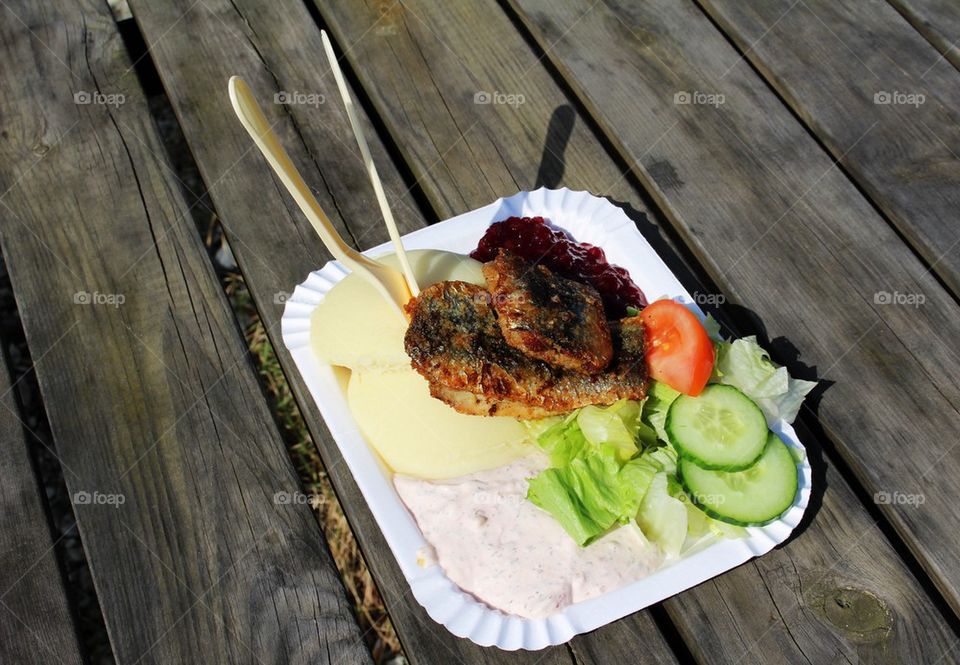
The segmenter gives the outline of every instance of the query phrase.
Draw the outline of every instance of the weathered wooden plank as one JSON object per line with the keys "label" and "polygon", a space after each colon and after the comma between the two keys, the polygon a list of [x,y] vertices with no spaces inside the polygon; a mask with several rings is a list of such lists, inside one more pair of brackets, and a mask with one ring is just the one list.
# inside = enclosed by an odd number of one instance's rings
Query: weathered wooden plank
{"label": "weathered wooden plank", "polygon": [[[642,211],[645,207],[631,179],[619,177],[618,166],[571,108],[565,123],[574,127],[556,133],[568,141],[562,148],[557,136],[544,137],[547,126],[557,126],[557,111],[568,101],[506,17],[497,14],[495,3],[451,3],[403,2],[380,20],[378,38],[360,40],[347,54],[372,101],[440,215],[453,214],[505,193],[488,184],[514,180],[521,187],[532,187],[541,176],[541,152],[550,157],[553,181],[576,188],[595,189]],[[815,521],[786,547],[666,603],[670,615],[694,652],[706,660],[763,662],[772,649],[794,662],[834,660],[838,654],[865,659],[880,652],[908,659],[919,657],[917,633],[930,628],[940,636],[925,654],[939,655],[952,639],[952,632],[829,460],[820,461],[815,437],[805,432],[822,475],[817,481],[827,488],[821,500],[828,524]],[[343,44],[353,43],[380,6],[318,3],[319,11]],[[575,654],[602,653],[613,656],[611,643],[633,644],[625,621],[573,642]],[[875,611],[893,620],[893,627],[862,636],[849,628]],[[474,104],[477,90],[525,97],[522,105]],[[852,609],[836,612],[822,599],[845,594],[866,600]],[[859,547],[841,548],[836,545],[837,533],[863,534]],[[689,276],[684,280],[691,292],[709,293],[703,283]],[[465,184],[454,172],[483,175]],[[660,251],[676,258],[676,253],[661,242]],[[483,157],[491,144],[493,157]],[[543,152],[545,137],[552,148]]]}
{"label": "weathered wooden plank", "polygon": [[[188,0],[173,3],[131,2],[134,17],[143,32],[173,106],[177,114],[235,254],[284,366],[293,367],[279,334],[284,295],[331,257],[281,187],[271,186],[274,177],[230,111],[225,86],[230,74],[241,74],[263,100],[279,89],[323,96],[326,102],[318,107],[306,105],[264,105],[291,156],[310,181],[326,184],[316,194],[325,210],[358,245],[369,246],[387,239],[375,200],[332,77],[328,74],[318,30],[304,5],[293,0],[269,3],[219,0],[198,5]],[[432,621],[417,604],[337,448],[295,370],[287,374],[346,513],[410,660],[419,663],[458,661],[468,663],[501,662],[557,664],[573,662],[569,651],[562,647],[538,653],[498,653],[457,638]],[[401,228],[406,232],[426,223],[404,193],[404,185],[371,128],[371,147]],[[175,31],[166,31],[182,14],[186,16]],[[224,174],[224,166],[235,163],[239,166]]]}
{"label": "weathered wooden plank", "polygon": [[[884,589],[887,584],[896,589],[904,590],[884,606],[897,617],[907,617],[905,620],[909,626],[922,625],[926,622],[937,623],[935,612],[931,612],[929,605],[896,562],[896,558],[888,546],[884,544],[881,538],[870,540],[870,545],[874,546],[879,554],[857,550],[855,557],[851,557],[849,567],[844,566],[844,561],[831,560],[821,568],[814,569],[808,574],[804,568],[804,576],[791,581],[790,588],[796,589],[802,585],[803,581],[814,582],[823,570],[828,570],[830,566],[836,564],[843,574],[838,574],[834,580],[842,580],[849,586],[855,586],[863,576],[857,572],[860,568],[871,565],[872,556],[881,556],[885,564],[900,572],[891,578],[880,575],[873,579],[882,579],[883,583],[872,585],[868,588]],[[602,649],[614,641],[629,643],[629,630],[624,629],[624,623],[597,633],[598,639],[590,641],[578,640],[573,644],[574,652],[581,658],[588,658],[593,653],[602,653]],[[846,649],[851,653],[858,653],[856,637],[845,635],[834,627],[822,632],[801,649],[793,651],[795,659],[802,659],[804,651],[815,654],[827,653],[824,651],[817,651],[816,647],[831,631],[836,630],[838,636],[829,638],[838,642],[846,642]],[[765,617],[776,615],[778,608],[782,605],[785,609],[790,609],[788,602],[781,599],[779,605],[772,601],[764,606],[768,610],[762,614],[757,613],[758,598],[745,593],[738,601],[740,612],[748,612]],[[853,512],[848,506],[853,500],[849,497],[846,504],[842,500],[836,511],[841,515],[851,511],[853,516],[849,524],[850,529],[858,529],[860,533],[871,525],[862,510]],[[536,160],[530,161],[530,155],[540,154],[537,149],[528,150],[527,162],[517,167],[514,173],[521,174],[531,174],[536,172]],[[745,652],[751,641],[770,629],[766,624],[754,623],[755,632],[751,636],[748,632],[743,639],[742,647]],[[909,628],[898,632],[893,643],[897,645],[896,649],[904,649],[900,644],[909,642],[910,638]],[[778,631],[769,631],[768,636],[777,638],[777,644],[790,640],[790,633],[786,630]],[[499,139],[503,142],[498,147],[508,150],[511,140],[518,140],[517,135],[503,130],[499,136],[510,136],[509,140]],[[807,556],[811,553],[823,548],[823,544],[813,540],[800,556]],[[822,623],[819,617],[810,612],[813,616],[804,623],[805,630],[811,630],[808,626]],[[435,127],[442,118],[435,116],[427,116],[424,121],[431,127]],[[485,195],[479,194],[477,204],[485,202],[497,194],[495,190]],[[728,620],[735,625],[744,618],[738,613],[731,613]],[[460,167],[467,169],[472,163],[475,170],[483,167],[475,162],[461,162]],[[584,148],[578,143],[574,143],[572,147],[574,153]],[[468,41],[465,45],[466,50],[473,50],[475,43]],[[733,585],[733,589],[743,587],[743,581],[738,580],[738,585]],[[790,617],[795,626],[802,618]],[[409,69],[410,63],[404,59],[402,67]],[[451,196],[456,195],[455,190],[451,188],[447,190]],[[432,196],[433,200],[442,200],[443,196]],[[430,145],[430,141],[424,141],[419,145]],[[748,583],[751,579],[747,574],[744,578]],[[203,137],[193,136],[193,140],[199,140]],[[249,269],[246,276],[252,281]],[[543,126],[547,123],[541,120],[539,125]],[[802,565],[802,559],[798,558],[797,563]],[[455,156],[456,147],[450,153]],[[216,137],[211,136],[209,140],[214,141]],[[720,599],[714,605],[720,606]],[[500,178],[506,177],[501,171]],[[343,43],[351,43],[346,38]],[[568,184],[576,185],[575,180]],[[379,65],[373,69],[379,71]],[[472,91],[468,100],[472,100]],[[424,179],[425,185],[430,179]],[[545,99],[553,99],[556,97],[548,97]],[[421,93],[426,95],[429,90]],[[237,254],[243,254],[241,249]],[[697,630],[701,626],[690,630]],[[270,293],[266,292],[264,298]],[[451,137],[451,141],[457,140]],[[514,177],[508,173],[509,177]],[[258,27],[257,32],[261,31]]]}
{"label": "weathered wooden plank", "polygon": [[[960,608],[960,556],[948,544],[960,525],[954,508],[959,493],[952,480],[960,471],[960,450],[956,446],[960,392],[954,380],[960,363],[949,342],[960,330],[958,306],[753,71],[739,65],[738,53],[694,6],[666,0],[628,7],[621,3],[594,6],[578,1],[547,3],[536,0],[518,0],[513,3],[551,58],[595,115],[612,143],[635,163],[635,169],[708,270],[736,304],[747,306],[761,319],[781,359],[788,360],[792,345],[803,350],[802,360],[829,384],[813,408],[829,436],[871,493],[878,492],[880,507],[955,609]],[[883,501],[895,493],[923,498],[923,505]],[[897,293],[909,303],[887,303]]]}
{"label": "weathered wooden plank", "polygon": [[41,492],[31,464],[27,442],[3,355],[0,353],[0,662],[46,665],[50,662],[81,664],[82,659],[58,564]]}
{"label": "weathered wooden plank", "polygon": [[[875,520],[859,507],[852,491],[834,466],[819,459],[819,451],[813,448],[812,459],[818,485],[824,489],[824,495],[813,502],[807,522],[785,547],[778,548],[754,562],[758,572],[745,565],[690,593],[684,593],[666,603],[666,609],[697,658],[707,662],[768,664],[776,653],[776,662],[813,663],[836,662],[949,662],[958,639],[954,623],[932,604],[916,579],[892,549]],[[813,434],[800,428],[804,442],[814,439]],[[764,586],[758,596],[754,583],[758,577]],[[727,608],[753,608],[752,612]],[[783,624],[785,630],[770,630]]]}
{"label": "weathered wooden plank", "polygon": [[893,6],[951,63],[960,69],[960,9],[953,0],[886,0]]}
{"label": "weathered wooden plank", "polygon": [[960,150],[960,72],[943,59],[908,22],[884,1],[805,2],[789,11],[769,3],[745,3],[726,0],[702,0],[705,9],[829,149],[832,154],[956,294],[960,294],[960,229],[956,224],[956,211],[960,203]]}
{"label": "weathered wooden plank", "polygon": [[276,492],[294,492],[300,487],[251,365],[246,347],[171,172],[107,4],[59,2],[39,6],[21,1],[4,7],[7,16],[0,26],[5,103],[0,111],[0,182],[5,193],[0,217],[3,245],[45,403],[117,661],[121,663],[195,662],[202,650],[204,662],[370,662],[341,583],[312,514],[304,502],[277,502]]}
{"label": "weathered wooden plank", "polygon": [[[911,632],[914,626],[931,622],[943,624],[930,604],[916,588],[890,548],[876,535],[868,540],[872,550],[856,550],[847,561],[835,557],[818,566],[807,566],[803,562],[817,560],[819,551],[830,550],[821,533],[804,539],[802,548],[788,558],[792,567],[799,567],[802,572],[795,579],[787,580],[771,577],[771,584],[789,582],[789,589],[801,588],[803,584],[816,582],[832,565],[840,570],[832,579],[840,589],[840,581],[855,589],[863,588],[858,581],[868,577],[857,572],[870,566],[879,571],[868,579],[879,580],[866,589],[884,590],[887,586],[899,590],[884,607],[908,627],[896,631],[891,643],[896,645],[895,650],[908,652],[909,647],[903,647],[914,637]],[[822,618],[804,606],[803,611],[789,612],[790,626],[773,628],[764,621],[776,615],[780,606],[790,611],[789,599],[766,600],[765,589],[757,579],[756,569],[750,566],[733,573],[738,576],[728,583],[730,589],[759,589],[760,596],[742,592],[732,610],[724,610],[719,599],[698,601],[711,608],[719,626],[721,616],[727,624],[722,627],[727,630],[730,624],[746,623],[745,618],[752,618],[751,630],[742,630],[742,641],[729,643],[731,652],[739,647],[743,651],[761,636],[777,644],[790,643],[790,627],[796,632],[805,632],[813,637],[802,648],[796,648],[791,654],[799,661],[806,654],[821,655],[835,652],[839,649],[829,650],[839,643],[845,652],[856,654],[859,650],[855,636],[845,635],[835,627],[828,625],[818,631],[817,626],[823,624]],[[542,144],[540,138],[525,138],[525,133],[514,128],[508,121],[488,119],[487,136],[478,133],[480,142],[496,136],[496,146],[505,153],[513,169],[505,169],[503,165],[485,160],[469,161],[469,149],[482,150],[482,143],[464,148],[463,154],[458,154],[459,144],[452,147],[437,140],[438,150],[449,150],[451,165],[468,171],[469,164],[474,164],[473,170],[491,179],[517,179],[530,178],[537,173],[537,163]],[[368,63],[369,67],[359,66],[361,76],[367,83],[389,81],[401,72],[408,72],[410,76],[422,76],[423,64],[397,55],[397,51],[384,49],[383,41],[373,40],[368,45],[364,39],[354,49],[358,63]],[[570,142],[566,172],[569,178],[564,184],[589,188],[602,168],[609,168],[611,187],[618,175],[612,162],[581,130],[572,132],[574,137]],[[464,113],[469,120],[469,110],[475,90],[466,90],[462,100],[457,100],[455,93],[447,92],[447,98],[426,104],[415,113],[408,105],[394,110],[396,116],[420,118],[420,131],[441,127],[450,122],[444,115],[444,109],[450,107],[449,113]],[[629,623],[621,622],[586,638],[576,640],[573,645],[574,653],[582,660],[609,652],[610,644],[621,644],[628,650],[638,639],[630,630]],[[457,179],[450,179],[446,190],[427,176],[422,181],[432,201],[444,201],[446,196],[452,200],[471,188],[478,189],[474,199],[460,204],[464,207],[483,204],[502,192],[493,189],[483,190],[484,184],[474,174],[474,180],[465,183],[459,188]],[[528,100],[539,99],[539,106],[523,104],[521,119],[532,127],[546,128],[552,110],[562,98],[549,84],[542,88],[536,87],[537,95],[529,95]],[[844,524],[852,532],[862,533],[871,527],[871,522],[862,509],[858,508],[848,488],[837,500],[831,493],[823,500],[833,506],[837,514],[850,516]],[[505,63],[523,61],[519,51],[513,52],[514,45],[523,43],[516,36],[513,41],[505,37],[500,25],[495,22],[490,27],[491,40],[496,35],[497,48],[505,52]],[[403,140],[416,130],[403,128],[394,131],[404,151],[414,151],[423,146],[432,146],[436,141],[428,139],[419,141]],[[455,52],[460,60],[465,53],[476,53],[479,58],[484,58],[490,47],[477,48],[491,42],[469,38],[462,42],[462,51]],[[413,102],[426,96],[440,95],[449,88],[435,86],[418,88],[418,94],[408,96]],[[712,622],[695,624],[691,620],[689,632],[701,636],[708,634]],[[474,33],[476,24],[455,12],[448,17],[451,23],[469,26]],[[435,155],[421,155],[418,160],[428,167],[439,159],[439,153]],[[406,33],[387,26],[381,26],[391,40],[397,40],[396,35]],[[387,60],[396,62],[392,70],[374,56],[383,51]],[[624,195],[631,197],[635,205],[642,205],[635,190]],[[343,43],[352,43],[356,36],[346,32],[341,39]],[[397,86],[397,90],[410,89],[411,84],[401,79]],[[543,82],[542,75],[537,75],[528,91]],[[448,166],[437,167],[438,179],[442,179]],[[379,93],[374,84],[367,91],[374,93],[375,104]],[[424,28],[423,44],[429,44],[429,32]],[[449,211],[437,207],[445,213],[459,210],[454,203]],[[713,632],[719,638],[726,638],[723,630]],[[495,109],[480,108],[481,112],[494,114]],[[455,40],[464,36],[452,31],[451,37]],[[535,58],[527,52],[528,63],[534,64]],[[872,560],[878,556],[882,564],[874,566]],[[247,270],[248,282],[257,281]],[[422,8],[424,18],[429,18],[432,14]],[[451,26],[441,26],[437,28],[445,33]],[[581,156],[585,151],[594,158],[586,159]],[[466,144],[472,139],[472,134],[461,141]],[[530,187],[533,182],[523,182],[520,186]],[[456,135],[450,135],[449,142],[457,141]],[[500,90],[512,90],[508,85]],[[577,167],[569,166],[572,159]],[[514,148],[514,143],[519,143],[519,149]],[[415,171],[415,175],[421,176],[422,172]],[[335,29],[338,22],[331,21]],[[703,595],[699,590],[692,593]],[[555,171],[552,177],[559,177]]]}

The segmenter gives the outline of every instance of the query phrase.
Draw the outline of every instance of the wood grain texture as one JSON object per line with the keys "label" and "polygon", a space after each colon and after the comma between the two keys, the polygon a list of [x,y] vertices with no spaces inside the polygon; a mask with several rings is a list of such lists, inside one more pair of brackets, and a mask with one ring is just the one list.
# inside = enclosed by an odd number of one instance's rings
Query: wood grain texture
{"label": "wood grain texture", "polygon": [[0,215],[3,247],[45,403],[115,655],[119,663],[223,662],[370,662],[340,580],[312,513],[303,502],[277,500],[277,493],[296,493],[299,484],[256,378],[244,342],[175,181],[124,48],[105,4],[63,2],[39,6],[25,2],[6,5],[0,26],[5,103],[0,111],[0,183],[6,193]]}
{"label": "wood grain texture", "polygon": [[[858,506],[856,497],[833,465],[822,463],[812,451],[816,485],[825,489],[822,498],[813,501],[805,526],[785,545],[748,564],[667,602],[665,607],[696,657],[704,662],[765,664],[771,662],[810,663],[845,662],[951,662],[958,640],[955,628],[933,604],[893,550],[874,519]],[[814,435],[800,427],[801,440],[810,441]],[[756,580],[762,582],[762,591],[756,591]]]}
{"label": "wood grain texture", "polygon": [[[372,101],[440,215],[452,214],[504,194],[488,184],[511,179],[521,187],[532,187],[543,172],[541,153],[547,154],[557,184],[600,191],[643,211],[643,202],[628,178],[610,178],[617,165],[571,107],[572,131],[557,132],[569,140],[564,147],[556,145],[556,135],[543,136],[556,121],[556,110],[569,102],[505,15],[497,15],[495,3],[435,3],[408,1],[383,15],[376,37],[359,41],[347,55]],[[669,614],[695,654],[707,661],[764,663],[774,651],[790,662],[821,662],[843,656],[868,660],[879,655],[906,660],[939,656],[952,643],[951,629],[829,461],[820,459],[814,435],[805,432],[804,440],[812,444],[818,485],[827,488],[819,503],[823,513],[786,546],[765,557],[666,602]],[[342,43],[353,43],[380,5],[316,3],[322,15]],[[576,656],[621,657],[614,644],[630,649],[641,639],[631,634],[627,620],[571,642]],[[525,97],[521,104],[474,104],[477,90]],[[842,548],[835,544],[838,532],[862,537],[858,547]],[[708,292],[694,276],[683,279],[691,293]],[[924,650],[917,645],[926,629],[939,637]],[[828,597],[845,604],[848,597],[858,600],[839,612],[823,600]],[[874,615],[884,617],[883,630],[863,631]],[[676,252],[660,242],[659,251],[678,260]],[[648,224],[641,229],[657,243],[657,231]],[[564,159],[542,149],[545,138]],[[463,197],[463,208],[445,207]],[[453,173],[474,174],[467,183]],[[654,166],[669,181],[668,167]],[[540,127],[540,135],[530,136],[530,127]],[[479,157],[491,152],[497,159]],[[457,134],[455,128],[474,129]]]}
{"label": "wood grain texture", "polygon": [[911,25],[883,0],[808,1],[788,11],[772,4],[701,0],[701,4],[827,147],[832,154],[924,258],[928,265],[949,285],[954,294],[960,294],[960,230],[955,222],[960,196],[960,72],[941,57]]}
{"label": "wood grain texture", "polygon": [[[646,208],[620,168],[611,160],[519,34],[495,3],[449,3],[447,7],[427,2],[386,3],[371,1],[352,3],[314,3],[341,44],[352,44],[346,55],[414,173],[441,219],[490,203],[498,197],[548,184],[607,192],[636,208],[635,218],[647,214]],[[364,29],[375,21],[376,27],[363,37]]]}
{"label": "wood grain texture", "polygon": [[41,490],[32,467],[24,427],[20,419],[5,360],[0,353],[0,662],[43,665],[52,662],[78,665],[82,662],[73,622],[55,552]]}
{"label": "wood grain texture", "polygon": [[[432,25],[436,33],[452,35],[448,45],[464,38],[454,61],[444,44],[431,44],[432,29],[378,21],[375,13],[368,22],[356,19],[356,34],[336,29],[340,22],[329,20],[342,44],[354,44],[348,53],[379,110],[391,112],[394,118],[413,118],[421,124],[409,129],[392,119],[387,123],[405,155],[422,165],[414,170],[441,217],[481,204],[505,192],[490,187],[489,182],[517,183],[506,187],[530,187],[535,183],[545,135],[556,108],[566,101],[544,71],[532,70],[529,87],[515,88],[498,67],[487,81],[471,80],[456,63],[471,56],[481,69],[490,59],[491,44],[496,43],[505,70],[522,73],[516,62],[535,65],[535,58],[517,35],[508,39],[509,21],[494,21],[482,39],[471,36],[491,18],[481,21],[458,6],[446,6],[449,24]],[[689,639],[708,645],[724,644],[731,626],[740,631],[723,655],[732,662],[745,653],[757,661],[771,645],[780,645],[792,661],[841,652],[854,656],[883,648],[898,654],[909,654],[918,626],[930,624],[936,636],[929,653],[946,645],[948,629],[867,517],[840,479],[835,480],[842,493],[835,499],[832,491],[824,499],[836,515],[848,515],[843,528],[863,535],[871,550],[857,550],[844,559],[831,550],[822,531],[808,530],[780,561],[798,572],[792,577],[764,572],[754,563],[737,570],[721,589],[716,581],[688,594],[691,606],[674,613]],[[832,567],[837,570],[823,588],[838,592],[844,588],[880,595],[883,609],[896,619],[896,631],[863,637],[840,630],[847,620],[834,614],[835,625],[824,618],[824,604],[793,606],[794,590],[819,582]],[[582,118],[571,133],[563,171],[555,155],[549,173],[554,183],[587,188],[606,186],[641,207],[638,193],[625,186],[616,190],[618,174],[612,161],[582,127]],[[656,655],[641,632],[633,631],[643,614],[573,641],[571,648],[579,661],[608,662],[605,658],[630,657],[641,643],[653,657],[670,658],[669,653]],[[400,75],[427,80],[430,73],[453,83],[416,88],[418,93],[405,95],[403,104],[387,109],[378,90]],[[473,107],[473,94],[496,84],[500,91],[526,93],[526,103],[515,108]],[[207,148],[196,148],[208,140],[222,146],[227,140],[198,131],[209,122],[184,125],[200,163],[213,160]],[[263,304],[271,293],[254,261],[245,261],[242,247],[237,253],[250,286]],[[381,574],[381,587],[396,622],[398,605],[410,612],[413,601],[402,597],[403,582],[385,583]],[[452,120],[444,114],[485,123],[474,145],[473,133],[440,135]],[[369,549],[373,532],[356,521],[357,503],[340,493],[373,566],[379,553]],[[165,72],[174,102],[190,106],[190,91],[175,72]],[[443,51],[428,61],[443,71],[424,72],[424,63],[398,53],[417,53],[417,47]],[[267,230],[243,220],[239,211],[229,213],[229,225],[244,223],[254,239]],[[412,658],[423,657],[442,652],[432,640],[418,644]],[[483,151],[485,142],[487,153],[499,159],[472,159],[471,151]],[[408,649],[413,638],[406,632],[408,623],[397,623]],[[422,20],[436,18],[429,8],[415,6]],[[412,90],[412,83],[400,78],[395,91]],[[278,320],[268,303],[263,315],[268,322]],[[450,166],[441,161],[434,171],[428,168],[445,154],[449,154]],[[317,418],[310,403],[301,401],[308,418]],[[775,599],[768,594],[763,577],[779,592]],[[229,200],[218,201],[216,187],[213,194],[222,215]],[[446,176],[451,169],[461,169],[464,176]],[[367,28],[381,39],[362,37]],[[298,377],[290,375],[295,387],[302,393]],[[795,632],[805,637],[792,647]],[[418,18],[408,17],[407,24],[418,26]],[[383,41],[392,41],[396,50],[386,49]],[[349,477],[339,479],[340,489],[348,484]],[[259,36],[265,26],[251,24]],[[322,5],[323,16],[336,18]],[[335,448],[324,452],[337,460]],[[735,602],[723,603],[735,591]],[[262,43],[260,53],[270,54]],[[857,572],[869,567],[870,575]],[[425,96],[434,103],[420,103]]]}
{"label": "wood grain texture", "polygon": [[[280,322],[285,294],[331,258],[285,191],[276,185],[270,170],[230,111],[225,86],[230,74],[241,74],[264,100],[280,89],[324,96],[324,105],[263,105],[288,152],[309,181],[324,185],[314,192],[326,212],[358,246],[368,247],[388,239],[335,85],[326,65],[318,30],[303,4],[293,0],[264,3],[253,1],[205,1],[201,6],[186,0],[171,3],[131,2],[134,17],[144,34],[168,94],[248,284],[330,476],[411,662],[432,664],[437,662],[570,664],[573,659],[565,646],[535,653],[507,653],[482,648],[458,638],[430,619],[414,598],[364,500],[280,340]],[[366,131],[371,148],[402,233],[422,226],[426,223],[406,194],[403,183],[372,128]],[[166,31],[184,11],[188,15],[173,31]]]}
{"label": "wood grain texture", "polygon": [[[960,493],[952,480],[960,471],[960,448],[956,447],[960,390],[954,380],[960,365],[951,341],[960,331],[958,306],[753,71],[739,63],[739,56],[695,6],[667,0],[636,5],[516,0],[514,6],[621,153],[634,160],[637,173],[730,300],[755,312],[780,360],[792,360],[793,370],[830,382],[814,406],[822,426],[869,491],[925,497],[923,505],[877,502],[954,608],[960,608],[960,556],[948,543],[960,524],[954,506]],[[920,306],[886,304],[884,293],[909,294],[924,300]],[[693,92],[723,96],[724,103],[684,103]],[[789,355],[802,348],[800,362]]]}
{"label": "wood grain texture", "polygon": [[952,0],[887,0],[894,7],[955,67],[960,69],[960,7]]}

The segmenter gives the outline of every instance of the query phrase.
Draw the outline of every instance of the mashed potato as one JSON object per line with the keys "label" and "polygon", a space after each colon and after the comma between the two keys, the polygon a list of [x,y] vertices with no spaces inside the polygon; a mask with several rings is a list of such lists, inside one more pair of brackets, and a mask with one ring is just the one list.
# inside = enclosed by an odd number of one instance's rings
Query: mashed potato
{"label": "mashed potato", "polygon": [[351,374],[348,390],[349,405],[362,433],[380,456],[395,472],[424,479],[447,479],[506,465],[531,452],[524,426],[514,418],[461,415],[444,403],[430,396],[427,381],[409,367],[396,370],[355,371]]}
{"label": "mashed potato", "polygon": [[[409,366],[409,359],[403,348],[403,338],[407,322],[385,303],[381,295],[361,276],[351,273],[335,286],[313,312],[311,323],[311,341],[314,351],[323,362],[352,369],[393,368]],[[437,250],[412,250],[407,253],[411,266],[421,288],[446,280],[459,280],[481,285],[485,283],[479,262],[463,255]],[[383,262],[399,269],[399,262],[394,253],[378,258]]]}
{"label": "mashed potato", "polygon": [[[335,286],[315,310],[311,322],[311,346],[322,362],[348,368],[351,372],[347,393],[352,413],[366,439],[387,465],[399,473],[426,479],[451,478],[508,464],[531,451],[526,430],[520,422],[512,418],[463,415],[430,396],[427,382],[412,369],[403,345],[406,323],[362,277],[350,274]],[[415,250],[407,253],[421,289],[442,280],[459,280],[482,285],[484,281],[479,262],[462,255],[436,250]],[[395,267],[400,265],[393,254],[379,259]]]}

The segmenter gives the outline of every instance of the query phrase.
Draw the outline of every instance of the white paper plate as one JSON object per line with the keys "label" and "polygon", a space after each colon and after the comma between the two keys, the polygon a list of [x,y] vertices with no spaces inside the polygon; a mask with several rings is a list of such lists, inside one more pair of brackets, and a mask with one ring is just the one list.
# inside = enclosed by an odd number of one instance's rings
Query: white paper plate
{"label": "white paper plate", "polygon": [[[345,397],[331,367],[320,362],[312,352],[309,342],[311,312],[333,286],[348,273],[338,262],[330,262],[321,270],[310,274],[288,299],[282,319],[282,337],[360,488],[416,598],[434,620],[444,625],[454,634],[484,646],[534,650],[566,642],[577,634],[590,631],[698,584],[766,552],[786,539],[802,518],[810,496],[811,470],[805,456],[800,469],[800,490],[794,504],[781,519],[766,526],[748,529],[749,538],[734,540],[720,540],[663,567],[645,579],[598,597],[569,606],[563,611],[543,619],[524,619],[492,609],[458,588],[435,563],[424,568],[416,563],[427,542],[394,489],[389,473],[371,451],[354,422]],[[440,249],[462,253],[471,252],[489,224],[510,216],[542,216],[569,232],[576,240],[603,247],[610,262],[624,267],[651,301],[666,294],[703,316],[694,301],[620,208],[601,198],[580,191],[541,189],[500,199],[491,204],[404,236],[404,246],[409,249]],[[783,422],[773,428],[793,448],[804,449],[791,426]],[[388,243],[366,251],[374,256],[393,251]]]}

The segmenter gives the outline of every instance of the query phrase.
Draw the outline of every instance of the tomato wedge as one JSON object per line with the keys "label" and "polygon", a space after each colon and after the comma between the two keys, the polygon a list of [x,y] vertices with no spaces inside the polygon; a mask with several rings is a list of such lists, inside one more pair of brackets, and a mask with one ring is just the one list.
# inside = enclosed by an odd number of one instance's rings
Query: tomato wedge
{"label": "tomato wedge", "polygon": [[712,373],[715,358],[714,346],[705,329],[696,316],[684,306],[671,300],[659,300],[649,305],[639,314],[645,325],[645,355],[650,376],[687,395],[696,396],[702,392]]}

